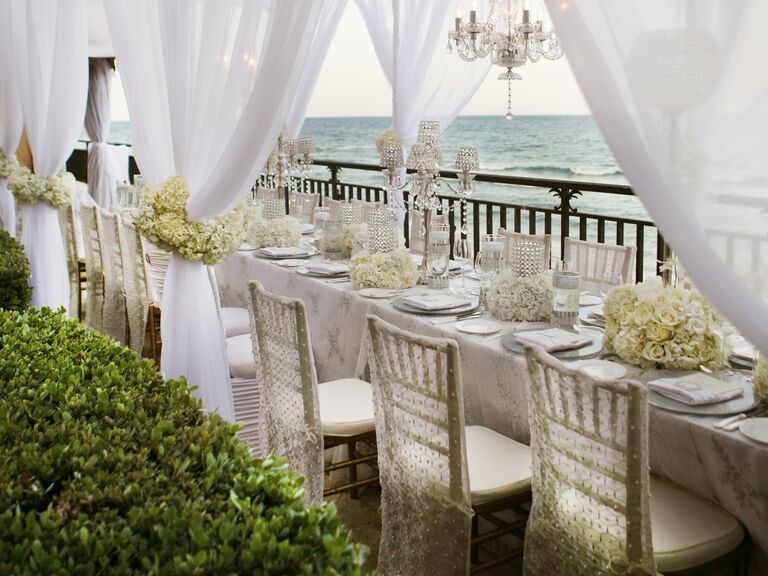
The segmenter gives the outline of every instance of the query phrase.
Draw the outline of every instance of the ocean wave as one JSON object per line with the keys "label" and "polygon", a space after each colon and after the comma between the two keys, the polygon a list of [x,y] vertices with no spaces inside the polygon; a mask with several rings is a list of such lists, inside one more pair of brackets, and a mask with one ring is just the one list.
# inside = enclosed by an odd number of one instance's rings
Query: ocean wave
{"label": "ocean wave", "polygon": [[529,172],[541,174],[552,173],[563,174],[573,176],[613,176],[624,175],[620,169],[605,169],[585,167],[542,166],[508,166],[501,169],[506,172]]}

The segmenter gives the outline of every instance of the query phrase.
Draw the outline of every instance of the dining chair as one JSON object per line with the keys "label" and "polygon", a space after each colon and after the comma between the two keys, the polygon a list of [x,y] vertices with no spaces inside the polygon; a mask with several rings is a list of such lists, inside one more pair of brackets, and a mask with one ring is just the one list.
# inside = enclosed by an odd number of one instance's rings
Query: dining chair
{"label": "dining chair", "polygon": [[370,222],[372,215],[374,211],[382,206],[382,202],[353,199],[352,198],[351,203],[361,206],[360,218],[360,222],[368,224],[370,227]]}
{"label": "dining chair", "polygon": [[125,278],[123,270],[123,258],[121,250],[120,229],[120,216],[114,213],[96,208],[97,214],[96,218],[101,221],[101,233],[99,237],[101,242],[101,253],[104,276],[104,297],[101,332],[111,337],[122,344],[127,344],[126,299],[124,288],[125,284]]}
{"label": "dining chair", "polygon": [[[422,228],[423,226],[423,212],[413,209],[409,211],[409,244],[408,249],[413,254],[423,254],[423,240],[424,236]],[[438,214],[433,211],[431,218],[431,223],[437,225],[449,225],[448,213]]]}
{"label": "dining chair", "polygon": [[572,263],[573,271],[579,273],[583,283],[596,287],[603,286],[607,283],[614,284],[625,282],[631,282],[634,276],[634,261],[636,249],[634,246],[622,246],[565,238],[563,260]]}
{"label": "dining chair", "polygon": [[314,224],[314,212],[318,204],[319,196],[318,194],[299,192],[293,192],[290,196],[291,203],[290,206],[292,213],[297,203],[300,205],[300,212],[299,216],[303,218],[308,224]]}
{"label": "dining chair", "polygon": [[81,206],[80,212],[83,229],[83,244],[85,256],[86,278],[85,325],[94,330],[101,331],[103,326],[104,295],[104,267],[102,253],[102,238],[101,222],[99,216],[98,207],[94,206]]}
{"label": "dining chair", "polygon": [[282,190],[275,188],[270,188],[260,185],[258,185],[255,194],[255,200],[278,199],[282,198]]}
{"label": "dining chair", "polygon": [[74,201],[68,206],[60,210],[59,215],[61,229],[65,247],[70,290],[69,312],[81,321],[84,317],[84,305],[85,275],[84,264],[81,260],[77,247],[76,215]]}
{"label": "dining chair", "polygon": [[529,374],[528,390],[533,459],[533,502],[525,538],[524,575],[563,574],[582,576],[681,574],[701,574],[740,562],[744,555],[744,533],[740,524],[724,510],[667,481],[649,474],[647,388],[637,381],[600,381],[567,367],[540,348],[528,346],[525,351]]}
{"label": "dining chair", "polygon": [[[305,308],[300,300],[277,296],[267,291],[256,281],[249,284],[253,325],[251,363],[255,364],[253,372],[261,387],[263,428],[266,448],[270,452],[286,458],[292,470],[305,478],[305,491],[307,504],[321,503],[324,496],[349,490],[355,492],[358,488],[378,482],[377,476],[357,480],[357,466],[376,463],[376,453],[360,454],[357,450],[358,443],[372,445],[375,437],[371,384],[358,379],[344,378],[318,384]],[[346,484],[323,490],[324,472],[349,469],[351,480]],[[348,459],[324,467],[323,453],[326,448],[347,445],[349,452]]]}
{"label": "dining chair", "polygon": [[[507,562],[523,553],[520,546],[481,564],[477,552],[479,546],[501,536],[524,530],[527,512],[520,506],[530,500],[531,455],[528,447],[482,426],[465,426],[462,382],[458,344],[452,339],[426,337],[404,331],[374,316],[367,316],[369,344],[368,357],[373,389],[382,501],[381,507],[382,527],[378,571],[382,574],[423,574],[462,575],[481,571]],[[515,521],[505,523],[496,513],[507,508],[517,512]],[[493,529],[479,534],[479,516],[491,517]]]}
{"label": "dining chair", "polygon": [[547,234],[541,235],[519,233],[499,227],[497,233],[504,236],[505,246],[505,267],[512,269],[517,275],[526,276],[542,273],[550,268],[551,254],[551,235]]}
{"label": "dining chair", "polygon": [[151,294],[142,238],[131,221],[125,219],[120,219],[120,248],[123,262],[124,288],[127,316],[127,344],[138,356],[142,355],[144,344]]}

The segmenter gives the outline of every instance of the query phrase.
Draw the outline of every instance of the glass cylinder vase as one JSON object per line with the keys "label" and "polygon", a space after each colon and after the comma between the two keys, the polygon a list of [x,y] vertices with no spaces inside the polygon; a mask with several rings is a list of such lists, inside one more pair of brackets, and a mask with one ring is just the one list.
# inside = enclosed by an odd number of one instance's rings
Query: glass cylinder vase
{"label": "glass cylinder vase", "polygon": [[428,258],[428,278],[427,285],[431,288],[447,288],[449,284],[449,268],[450,250],[449,229],[448,225],[432,225],[430,228]]}
{"label": "glass cylinder vase", "polygon": [[572,330],[574,325],[578,324],[579,302],[580,275],[575,272],[563,270],[555,270],[552,275],[553,289],[553,295],[551,319],[551,324],[555,327]]}

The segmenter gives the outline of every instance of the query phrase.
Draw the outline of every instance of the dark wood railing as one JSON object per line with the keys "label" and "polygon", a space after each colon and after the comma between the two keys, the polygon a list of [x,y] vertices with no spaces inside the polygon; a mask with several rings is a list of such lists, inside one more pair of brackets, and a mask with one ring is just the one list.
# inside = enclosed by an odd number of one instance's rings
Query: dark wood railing
{"label": "dark wood railing", "polygon": [[[635,196],[630,186],[543,178],[533,178],[482,172],[476,174],[475,183],[493,183],[509,201],[475,197],[468,198],[465,205],[456,194],[448,192],[439,194],[449,215],[451,246],[460,228],[464,209],[476,253],[482,234],[495,232],[498,227],[510,228],[515,231],[533,234],[553,234],[560,240],[553,245],[554,258],[562,256],[565,237],[570,237],[605,243],[636,246],[635,279],[640,280],[645,276],[658,273],[659,261],[665,260],[667,245],[654,223],[649,220],[607,214],[583,212],[578,205],[580,201],[598,194],[606,198]],[[343,171],[359,171],[380,174],[380,167],[374,164],[325,160],[314,160],[315,174],[304,181],[305,189],[330,198],[388,202],[387,193],[383,187],[342,181]],[[78,180],[86,181],[87,159],[85,150],[75,150],[67,164],[68,170],[74,173]],[[542,197],[537,206],[513,200],[520,197],[521,191],[534,192]],[[456,171],[443,169],[440,174],[444,180],[457,182]],[[132,156],[129,170],[131,177],[139,171]],[[329,173],[326,179],[317,175],[317,167],[325,167]],[[406,218],[406,239],[408,236],[408,218]]]}

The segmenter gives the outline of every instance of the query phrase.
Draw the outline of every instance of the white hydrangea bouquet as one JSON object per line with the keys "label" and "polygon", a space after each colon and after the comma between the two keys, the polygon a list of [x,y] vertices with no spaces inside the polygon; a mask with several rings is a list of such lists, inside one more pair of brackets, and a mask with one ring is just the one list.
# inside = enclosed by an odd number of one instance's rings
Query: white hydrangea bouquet
{"label": "white hydrangea bouquet", "polygon": [[9,178],[20,166],[17,159],[13,154],[9,156],[5,154],[4,150],[0,146],[0,177],[5,178]]}
{"label": "white hydrangea bouquet", "polygon": [[552,298],[552,283],[550,274],[542,274],[527,276],[518,276],[512,270],[508,269],[496,275],[486,296],[490,312],[496,317],[502,320],[520,322],[535,322],[549,320],[551,314]]}
{"label": "white hydrangea bouquet", "polygon": [[376,288],[403,289],[413,287],[418,283],[419,277],[418,267],[408,250],[403,247],[399,247],[389,252],[371,252],[367,248],[362,250],[352,258],[350,265],[350,277],[353,288],[357,290],[364,288]]}
{"label": "white hydrangea bouquet", "polygon": [[75,184],[75,178],[71,173],[63,172],[49,178],[45,178],[33,173],[29,168],[16,164],[15,168],[8,174],[8,188],[13,194],[17,203],[21,205],[26,205],[44,202],[57,209],[64,208],[70,205]]}
{"label": "white hydrangea bouquet", "polygon": [[606,325],[603,343],[606,350],[614,353],[627,362],[644,367],[656,367],[674,369],[693,370],[702,365],[713,370],[725,365],[730,352],[726,343],[727,329],[725,322],[699,293],[680,287],[664,286],[659,277],[633,285],[628,284],[613,288],[607,296],[604,305]]}
{"label": "white hydrangea bouquet", "polygon": [[142,194],[140,205],[134,217],[134,222],[138,231],[152,243],[165,250],[175,250],[189,261],[201,261],[207,265],[215,265],[241,245],[250,217],[249,213],[244,202],[229,212],[204,222],[188,221],[186,215],[186,205],[190,192],[186,182],[180,176],[174,176]]}
{"label": "white hydrangea bouquet", "polygon": [[271,247],[290,247],[299,245],[301,241],[301,222],[296,218],[292,216],[283,216],[283,217],[268,219],[261,218],[254,220],[247,234],[247,241],[256,248]]}
{"label": "white hydrangea bouquet", "polygon": [[385,146],[390,145],[394,145],[401,144],[401,139],[397,132],[392,128],[388,128],[383,131],[379,135],[376,140],[376,144],[377,150],[380,156]]}

